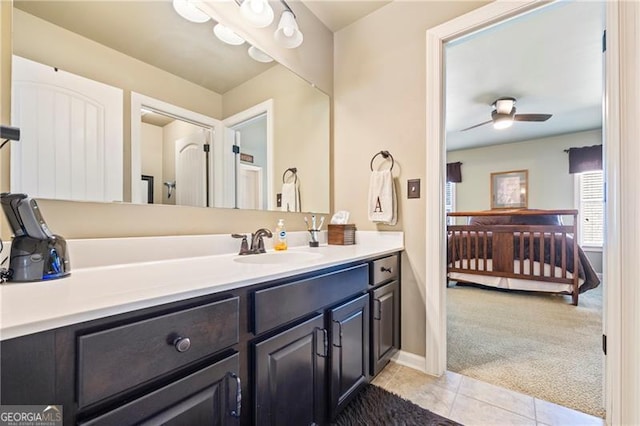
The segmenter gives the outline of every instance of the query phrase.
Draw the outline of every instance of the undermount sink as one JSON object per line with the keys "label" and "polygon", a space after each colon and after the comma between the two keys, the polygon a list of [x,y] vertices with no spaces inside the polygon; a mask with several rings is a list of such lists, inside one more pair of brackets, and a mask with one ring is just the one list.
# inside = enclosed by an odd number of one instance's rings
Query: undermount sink
{"label": "undermount sink", "polygon": [[283,251],[281,252],[272,252],[261,254],[245,255],[234,258],[234,262],[249,264],[297,264],[320,259],[324,256],[320,253],[302,252]]}

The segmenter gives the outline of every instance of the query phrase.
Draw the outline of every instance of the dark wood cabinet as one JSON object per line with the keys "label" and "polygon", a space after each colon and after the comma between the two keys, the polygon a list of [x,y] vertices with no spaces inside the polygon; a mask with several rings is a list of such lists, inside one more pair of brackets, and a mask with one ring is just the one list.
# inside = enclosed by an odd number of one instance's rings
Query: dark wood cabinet
{"label": "dark wood cabinet", "polygon": [[88,321],[0,342],[0,404],[63,404],[64,424],[97,425],[147,425],[327,425],[370,380],[370,374],[377,374],[399,347],[399,256],[392,255],[372,260],[360,260],[262,283]]}
{"label": "dark wood cabinet", "polygon": [[325,416],[326,359],[328,354],[328,338],[322,313],[317,315],[298,325],[255,344],[254,348],[255,354],[255,413],[254,424],[262,426],[266,425],[279,426],[290,425],[294,426],[318,424],[324,424]]}
{"label": "dark wood cabinet", "polygon": [[368,381],[369,369],[369,295],[365,294],[355,299],[330,310],[328,314],[331,348],[331,354],[330,363],[331,367],[330,384],[330,415],[332,419],[338,414]]}
{"label": "dark wood cabinet", "polygon": [[81,422],[81,426],[140,425],[173,425],[177,426],[190,425],[230,426],[238,425],[241,408],[241,384],[239,380],[239,356],[237,353],[146,395],[132,401],[96,418]]}
{"label": "dark wood cabinet", "polygon": [[395,353],[399,350],[400,344],[400,294],[399,281],[393,281],[371,291],[371,374],[375,376],[381,371]]}

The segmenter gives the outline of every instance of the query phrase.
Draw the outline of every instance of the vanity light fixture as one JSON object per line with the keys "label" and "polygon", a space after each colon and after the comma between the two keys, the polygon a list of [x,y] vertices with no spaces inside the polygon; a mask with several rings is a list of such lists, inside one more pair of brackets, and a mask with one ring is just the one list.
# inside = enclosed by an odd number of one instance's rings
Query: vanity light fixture
{"label": "vanity light fixture", "polygon": [[185,19],[195,23],[204,23],[210,20],[210,16],[203,12],[196,6],[192,0],[173,0],[173,6],[176,12]]}
{"label": "vanity light fixture", "polygon": [[227,27],[219,23],[214,26],[213,31],[217,38],[225,43],[232,45],[241,45],[245,42],[244,38],[243,38],[233,31]]}
{"label": "vanity light fixture", "polygon": [[248,53],[251,58],[259,62],[265,63],[269,63],[273,61],[273,58],[268,55],[261,50],[254,46],[250,46],[248,50]]}
{"label": "vanity light fixture", "polygon": [[243,0],[243,1],[240,7],[242,16],[252,25],[257,28],[263,28],[268,26],[273,22],[274,16],[274,12],[267,0]]}
{"label": "vanity light fixture", "polygon": [[303,40],[303,35],[299,29],[297,24],[296,17],[287,4],[283,2],[286,8],[281,15],[279,23],[274,35],[275,40],[282,46],[286,48],[296,48],[302,44]]}

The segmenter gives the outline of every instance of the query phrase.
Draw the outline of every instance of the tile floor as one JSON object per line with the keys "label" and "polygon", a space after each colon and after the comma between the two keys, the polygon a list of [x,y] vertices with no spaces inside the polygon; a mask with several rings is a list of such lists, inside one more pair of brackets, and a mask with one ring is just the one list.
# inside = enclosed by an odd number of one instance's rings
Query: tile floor
{"label": "tile floor", "polygon": [[413,369],[391,362],[371,383],[410,400],[429,410],[467,426],[486,425],[579,426],[604,426],[604,420],[554,404],[449,371],[444,376],[437,378],[425,374]]}

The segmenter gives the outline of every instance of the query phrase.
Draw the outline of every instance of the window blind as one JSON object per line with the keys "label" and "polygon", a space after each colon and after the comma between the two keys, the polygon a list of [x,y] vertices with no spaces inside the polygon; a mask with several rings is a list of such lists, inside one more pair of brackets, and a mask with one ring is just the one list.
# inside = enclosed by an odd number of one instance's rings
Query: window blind
{"label": "window blind", "polygon": [[604,194],[603,171],[588,172],[581,173],[579,177],[579,183],[580,191],[579,195],[580,203],[579,209],[580,221],[580,226],[579,233],[581,245],[595,247],[602,247],[604,239]]}
{"label": "window blind", "polygon": [[[455,211],[455,182],[446,182],[445,189],[445,212],[447,213]],[[451,225],[455,223],[455,218],[451,217],[447,217],[447,224]]]}

